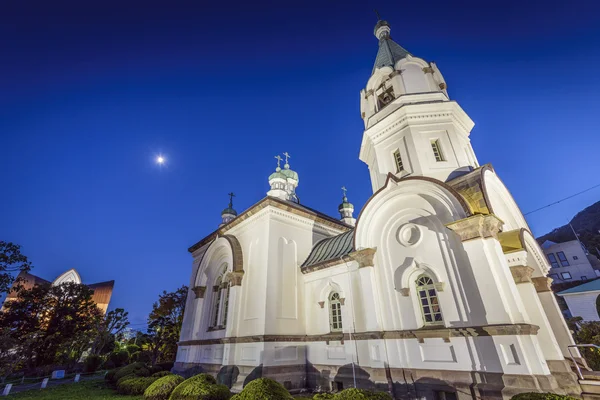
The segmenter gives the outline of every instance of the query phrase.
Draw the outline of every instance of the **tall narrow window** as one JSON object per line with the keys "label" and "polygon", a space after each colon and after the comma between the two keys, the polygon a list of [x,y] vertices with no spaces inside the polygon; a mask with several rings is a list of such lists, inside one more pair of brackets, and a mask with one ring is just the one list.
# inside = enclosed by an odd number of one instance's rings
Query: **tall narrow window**
{"label": "tall narrow window", "polygon": [[223,328],[226,326],[228,311],[230,285],[223,280],[228,267],[224,267],[222,274],[216,278],[213,288],[213,302],[211,320],[211,328]]}
{"label": "tall narrow window", "polygon": [[393,154],[397,173],[404,171],[403,163],[399,150],[396,150]]}
{"label": "tall narrow window", "polygon": [[559,268],[559,265],[555,256],[553,253],[548,253],[547,255],[552,267],[555,268]]}
{"label": "tall narrow window", "polygon": [[438,139],[434,139],[436,140],[431,140],[431,144],[434,155],[437,162],[445,161],[444,156],[442,152],[440,144]]}
{"label": "tall narrow window", "polygon": [[565,267],[570,265],[564,253],[565,252],[559,251],[561,252],[557,252],[557,255],[560,261],[562,266]]}
{"label": "tall narrow window", "polygon": [[215,284],[213,287],[213,297],[214,295],[213,310],[212,327],[217,327],[219,320],[219,314],[221,299],[221,293],[222,289],[221,288],[222,278],[220,275],[215,282]]}
{"label": "tall narrow window", "polygon": [[330,328],[332,332],[342,332],[342,322],[341,303],[340,298],[338,293],[335,292],[330,295],[329,299],[330,307],[329,305],[330,313]]}
{"label": "tall narrow window", "polygon": [[426,325],[443,323],[442,316],[436,289],[435,288],[433,280],[427,275],[422,275],[417,278],[416,284],[416,288],[424,322]]}

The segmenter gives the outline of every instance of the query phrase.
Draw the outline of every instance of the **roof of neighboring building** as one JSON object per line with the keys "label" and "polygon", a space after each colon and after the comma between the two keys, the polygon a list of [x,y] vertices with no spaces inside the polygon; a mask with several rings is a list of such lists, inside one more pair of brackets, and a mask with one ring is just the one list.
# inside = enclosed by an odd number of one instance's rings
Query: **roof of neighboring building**
{"label": "roof of neighboring building", "polygon": [[560,292],[556,294],[560,296],[566,295],[585,293],[585,292],[600,291],[600,279],[596,279],[596,280],[582,284]]}
{"label": "roof of neighboring building", "polygon": [[302,267],[306,267],[330,260],[337,259],[350,253],[354,250],[353,236],[354,230],[350,230],[343,233],[332,237],[321,240],[314,245],[309,255],[302,265]]}

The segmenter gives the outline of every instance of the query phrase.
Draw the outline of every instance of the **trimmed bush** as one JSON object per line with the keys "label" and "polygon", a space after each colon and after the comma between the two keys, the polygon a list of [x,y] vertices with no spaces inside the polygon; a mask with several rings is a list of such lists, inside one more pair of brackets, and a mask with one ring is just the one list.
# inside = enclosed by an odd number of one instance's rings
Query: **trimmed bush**
{"label": "trimmed bush", "polygon": [[108,357],[108,360],[112,361],[116,367],[120,367],[125,365],[128,363],[129,359],[129,353],[125,350],[121,350],[116,352],[111,353]]}
{"label": "trimmed bush", "polygon": [[293,400],[293,398],[285,388],[280,383],[268,378],[258,378],[248,383],[241,392],[233,396],[230,400],[252,400],[256,399],[267,400]]}
{"label": "trimmed bush", "polygon": [[177,386],[183,382],[184,382],[184,378],[178,375],[170,374],[158,379],[148,387],[144,393],[144,400],[168,400],[170,395]]}
{"label": "trimmed bush", "polygon": [[94,372],[102,365],[103,361],[102,357],[98,355],[90,355],[85,359],[84,364],[84,371],[87,372]]}
{"label": "trimmed bush", "polygon": [[159,378],[145,377],[133,377],[123,380],[119,381],[117,385],[117,391],[119,394],[130,395],[142,395],[148,387]]}
{"label": "trimmed bush", "polygon": [[200,374],[187,379],[177,386],[170,395],[169,400],[228,400],[231,396],[229,389],[224,385],[216,384],[216,380],[213,376],[206,374]]}
{"label": "trimmed bush", "polygon": [[333,399],[336,400],[394,400],[388,393],[384,392],[376,392],[368,390],[352,388],[348,388],[334,395]]}
{"label": "trimmed bush", "polygon": [[140,351],[141,350],[140,346],[133,344],[129,345],[127,345],[126,348],[127,352],[131,355],[132,354]]}
{"label": "trimmed bush", "polygon": [[122,383],[127,380],[137,378],[139,377],[134,374],[130,374],[125,376],[124,376],[118,379],[116,383],[117,388],[121,383]]}
{"label": "trimmed bush", "polygon": [[530,392],[528,393],[521,393],[516,395],[511,398],[511,400],[577,400],[573,397],[564,395],[560,395],[552,393],[540,393]]}
{"label": "trimmed bush", "polygon": [[313,400],[329,400],[334,398],[334,394],[332,393],[325,392],[321,393],[318,393],[313,396]]}
{"label": "trimmed bush", "polygon": [[129,375],[133,374],[139,377],[147,377],[150,375],[150,371],[147,368],[144,363],[138,363],[134,363],[121,368],[117,371],[113,378],[113,382],[117,381],[123,377]]}
{"label": "trimmed bush", "polygon": [[159,371],[152,374],[151,373],[151,377],[157,377],[159,378],[170,375],[174,375],[171,372],[167,371]]}

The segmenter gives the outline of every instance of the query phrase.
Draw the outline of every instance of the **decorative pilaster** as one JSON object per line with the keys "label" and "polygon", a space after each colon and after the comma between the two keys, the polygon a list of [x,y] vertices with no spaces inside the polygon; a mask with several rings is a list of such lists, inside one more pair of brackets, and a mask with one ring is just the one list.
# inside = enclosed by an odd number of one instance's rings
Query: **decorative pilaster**
{"label": "decorative pilaster", "polygon": [[531,267],[527,266],[510,266],[511,273],[516,284],[527,283],[532,283],[532,275],[535,270]]}
{"label": "decorative pilaster", "polygon": [[206,286],[195,286],[197,287],[193,287],[192,290],[194,293],[197,299],[200,298],[204,298],[206,290]]}
{"label": "decorative pilaster", "polygon": [[484,214],[473,215],[473,216],[446,224],[447,227],[459,235],[462,242],[479,238],[485,238],[492,237],[497,239],[503,223],[503,221],[493,214],[482,215]]}
{"label": "decorative pilaster", "polygon": [[552,278],[546,277],[537,277],[531,279],[532,283],[533,283],[537,293],[543,292],[547,292],[551,291],[551,288]]}
{"label": "decorative pilaster", "polygon": [[225,280],[227,283],[228,281],[231,286],[241,286],[244,273],[244,271],[232,271],[234,272],[229,272],[225,278]]}

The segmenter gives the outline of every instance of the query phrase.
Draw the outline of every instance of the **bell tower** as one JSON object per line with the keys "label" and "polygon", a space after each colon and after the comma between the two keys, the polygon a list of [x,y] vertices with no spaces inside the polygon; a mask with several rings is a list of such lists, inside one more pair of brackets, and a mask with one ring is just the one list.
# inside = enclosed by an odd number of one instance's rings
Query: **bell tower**
{"label": "bell tower", "polygon": [[373,32],[378,40],[378,50],[371,76],[366,86],[360,93],[361,116],[365,126],[359,158],[368,165],[374,193],[384,185],[388,172],[400,178],[407,176],[424,176],[446,181],[479,166],[470,142],[469,136],[474,123],[458,104],[449,98],[446,82],[436,64],[413,55],[392,39],[390,26],[387,21],[379,20]]}

